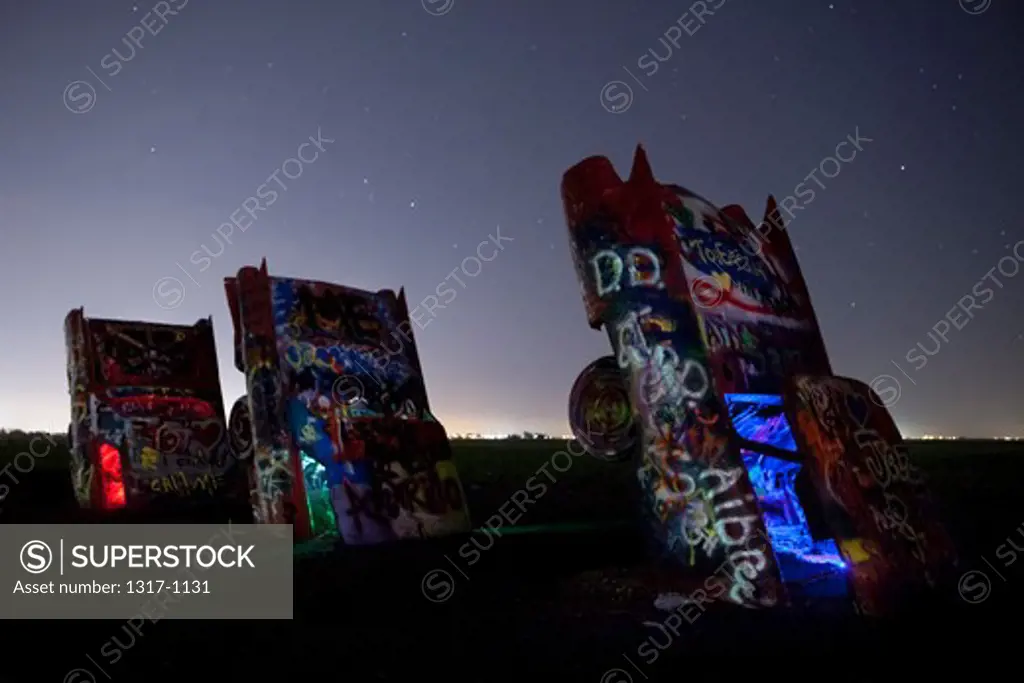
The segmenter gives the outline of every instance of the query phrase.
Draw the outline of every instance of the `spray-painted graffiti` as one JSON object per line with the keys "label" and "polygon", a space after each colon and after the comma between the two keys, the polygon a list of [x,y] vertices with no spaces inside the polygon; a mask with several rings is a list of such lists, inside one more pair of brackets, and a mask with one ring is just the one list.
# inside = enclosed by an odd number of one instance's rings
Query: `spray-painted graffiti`
{"label": "spray-painted graffiti", "polygon": [[[276,506],[291,506],[296,520],[296,538],[333,535],[350,544],[366,544],[416,536],[433,536],[469,530],[469,518],[444,431],[430,412],[403,294],[386,291],[375,293],[325,283],[268,277],[265,262],[259,270],[249,267],[225,282],[238,340],[251,351],[239,354],[240,366],[250,378],[250,423],[253,431],[256,516],[261,521],[274,519]],[[393,350],[385,342],[401,333],[406,341]]]}
{"label": "spray-painted graffiti", "polygon": [[[302,508],[297,508],[290,495],[295,483],[294,459],[288,449],[288,439],[283,420],[283,398],[278,373],[274,367],[262,364],[267,356],[259,355],[254,351],[252,358],[258,357],[261,364],[251,369],[247,374],[247,391],[253,436],[254,449],[253,464],[256,488],[250,492],[255,504],[254,517],[263,523],[295,523],[296,516],[301,514]],[[265,339],[253,338],[251,342],[253,349],[268,349],[273,348]]]}
{"label": "spray-painted graffiti", "polygon": [[186,497],[203,493],[231,497],[243,494],[244,474],[231,456],[230,445],[225,437],[225,423],[211,322],[203,319],[191,327],[85,318],[81,308],[68,313],[65,323],[71,414],[68,437],[72,458],[72,482],[79,505],[103,508],[144,507],[159,497]]}
{"label": "spray-painted graffiti", "polygon": [[690,280],[697,276],[723,276],[719,281],[723,286],[723,302],[751,313],[794,315],[800,307],[799,296],[788,283],[785,266],[764,252],[750,253],[743,241],[744,226],[737,225],[733,218],[704,200],[681,188],[676,188],[678,192],[675,197],[665,203],[664,208],[673,221],[672,229],[678,241]]}
{"label": "spray-painted graffiti", "polygon": [[462,490],[444,443],[420,440],[421,449],[403,451],[402,443],[416,436],[408,432],[417,430],[417,424],[399,420],[391,425],[377,421],[356,422],[356,432],[346,444],[357,445],[357,458],[346,462],[341,474],[339,527],[346,542],[354,544],[372,543],[401,538],[436,536],[464,529],[465,510]]}
{"label": "spray-painted graffiti", "polygon": [[621,291],[623,275],[627,274],[626,287],[644,287],[663,288],[664,284],[661,279],[659,259],[652,250],[644,247],[627,248],[622,256],[613,249],[605,249],[596,253],[590,260],[597,296],[602,298],[611,293]]}
{"label": "spray-painted graffiti", "polygon": [[194,366],[188,366],[192,356],[189,347],[194,343],[195,333],[189,329],[175,326],[108,322],[101,326],[92,326],[92,344],[97,357],[100,376],[108,383],[121,386],[132,385],[158,384],[194,374]]}
{"label": "spray-painted graffiti", "polygon": [[801,372],[806,368],[805,354],[791,330],[764,323],[738,321],[721,314],[705,313],[701,319],[702,332],[710,355],[721,377],[720,384],[724,393],[780,393],[785,378]]}
{"label": "spray-painted graffiti", "polygon": [[883,613],[915,584],[934,585],[955,558],[950,540],[939,524],[921,473],[913,464],[893,421],[865,384],[844,378],[798,377],[788,397],[798,427],[797,436],[827,494],[826,512],[833,520],[833,527],[845,530],[838,545],[852,568],[851,574],[861,608],[867,613]]}
{"label": "spray-painted graffiti", "polygon": [[[775,596],[757,597],[752,579],[756,579],[769,563],[763,551],[744,547],[752,533],[759,528],[760,520],[752,492],[743,492],[745,474],[742,467],[720,469],[714,465],[726,460],[729,446],[725,435],[714,433],[720,416],[707,399],[712,386],[704,366],[690,357],[681,362],[673,348],[660,343],[640,365],[640,388],[634,399],[638,405],[645,433],[655,436],[645,442],[639,479],[652,496],[656,518],[669,526],[668,544],[686,552],[689,564],[696,563],[698,550],[706,557],[726,557],[735,568],[728,597],[739,603],[773,603]],[[636,361],[637,347],[627,347],[629,357]]]}
{"label": "spray-painted graffiti", "polygon": [[340,392],[339,377],[347,377],[351,387],[351,400],[347,402],[351,412],[368,416],[388,414],[411,403],[413,412],[419,412],[421,406],[418,402],[420,392],[415,370],[403,356],[385,363],[380,363],[373,349],[336,344],[322,345],[291,339],[284,349],[283,359],[289,368],[290,383],[305,391],[312,391],[325,396]]}
{"label": "spray-painted graffiti", "polygon": [[[646,518],[657,546],[690,565],[701,565],[716,557],[740,568],[728,579],[730,599],[745,604],[770,604],[783,597],[779,579],[784,576],[795,600],[807,597],[812,583],[816,595],[849,598],[848,562],[852,565],[859,605],[888,600],[868,584],[881,584],[889,566],[875,558],[891,555],[892,566],[935,566],[945,554],[940,528],[932,524],[918,476],[910,464],[890,416],[868,413],[866,393],[858,399],[805,395],[809,408],[794,412],[787,388],[793,377],[831,378],[832,373],[806,284],[774,199],[769,197],[761,227],[757,228],[740,206],[717,207],[681,187],[657,183],[640,147],[628,181],[621,180],[606,157],[592,157],[574,166],[563,177],[562,194],[570,231],[571,250],[590,327],[607,331],[629,396],[634,426],[641,435],[635,458]],[[751,534],[771,539],[771,548],[737,550]],[[573,388],[569,414],[577,415],[582,393]],[[774,234],[771,241],[760,239],[764,227]]]}
{"label": "spray-painted graffiti", "polygon": [[[299,329],[304,329],[344,339],[353,344],[371,345],[379,343],[385,329],[379,315],[378,302],[355,291],[336,287],[326,287],[313,283],[304,283],[292,288],[286,288],[277,292],[285,294],[286,299],[294,301],[295,305],[289,306],[288,323]],[[294,298],[288,295],[288,291],[294,292]]]}
{"label": "spray-painted graffiti", "polygon": [[[769,272],[763,263],[755,256],[749,254],[733,242],[721,239],[681,236],[680,241],[684,253],[691,256],[691,261],[706,272],[724,272],[732,274],[740,282],[750,282],[753,286],[753,293],[757,293],[771,286]],[[676,214],[692,221],[693,212],[712,213],[691,197],[686,197],[683,206],[685,211]],[[666,208],[671,212],[679,209],[669,204]],[[680,221],[680,225],[686,224]]]}
{"label": "spray-painted graffiti", "polygon": [[784,598],[771,547],[751,548],[747,545],[753,534],[766,538],[755,496],[737,450],[729,443],[727,419],[713,383],[698,323],[687,289],[680,244],[664,207],[667,196],[675,200],[675,193],[657,184],[639,151],[629,182],[620,181],[604,158],[587,160],[565,174],[563,190],[577,272],[580,277],[591,325],[606,327],[620,370],[628,379],[633,414],[641,435],[636,470],[652,539],[659,548],[687,564],[710,568],[728,560],[734,569],[726,579],[728,599],[743,605],[772,605]]}
{"label": "spray-painted graffiti", "polygon": [[84,316],[78,311],[69,313],[65,320],[65,340],[67,359],[67,379],[71,402],[71,421],[69,425],[67,437],[71,463],[70,468],[74,495],[79,506],[86,507],[91,504],[92,481],[95,465],[89,456],[90,446],[89,392],[89,369],[94,365],[87,360],[85,334],[86,327]]}
{"label": "spray-painted graffiti", "polygon": [[[705,301],[695,308],[717,386],[722,393],[762,393],[779,395],[788,377],[798,374],[830,374],[827,356],[794,253],[786,235],[780,229],[780,239],[755,251],[750,250],[747,238],[752,234],[753,224],[740,207],[728,207],[720,211],[704,200],[680,189],[675,200],[665,204],[683,255],[685,274],[691,283],[705,283],[714,291],[701,293]],[[763,223],[773,220],[773,204],[770,200]]]}
{"label": "spray-painted graffiti", "polygon": [[214,496],[222,484],[222,479],[216,475],[209,473],[193,476],[189,476],[183,472],[178,472],[173,475],[150,479],[149,484],[151,490],[157,493],[175,494],[182,496],[191,496],[199,492]]}

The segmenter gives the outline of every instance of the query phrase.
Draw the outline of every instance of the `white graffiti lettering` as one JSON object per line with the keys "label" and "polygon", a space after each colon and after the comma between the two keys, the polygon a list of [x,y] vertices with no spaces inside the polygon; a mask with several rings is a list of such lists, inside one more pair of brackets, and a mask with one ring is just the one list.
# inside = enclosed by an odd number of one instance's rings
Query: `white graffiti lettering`
{"label": "white graffiti lettering", "polygon": [[652,250],[642,247],[632,247],[626,253],[625,262],[615,251],[608,249],[603,250],[594,255],[591,260],[591,267],[593,272],[597,296],[601,298],[610,293],[619,292],[622,288],[622,281],[624,272],[628,277],[627,282],[629,288],[638,287],[663,288],[664,284],[661,279],[660,259]]}

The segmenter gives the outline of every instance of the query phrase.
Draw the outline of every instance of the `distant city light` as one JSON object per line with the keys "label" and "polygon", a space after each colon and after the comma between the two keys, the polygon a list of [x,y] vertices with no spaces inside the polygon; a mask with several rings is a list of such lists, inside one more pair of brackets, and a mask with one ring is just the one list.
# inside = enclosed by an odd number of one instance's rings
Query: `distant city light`
{"label": "distant city light", "polygon": [[[504,440],[518,438],[573,440],[576,438],[571,434],[556,434],[530,433],[532,437],[526,437],[526,433],[488,433],[463,432],[450,434],[452,439],[463,440]],[[946,441],[984,439],[1008,441],[1024,441],[1024,436],[1003,436],[981,437],[953,436],[926,434],[919,436],[908,435],[904,437],[909,441]]]}
{"label": "distant city light", "polygon": [[[506,440],[512,438],[516,438],[520,439],[527,438],[525,433],[486,433],[466,432],[464,433],[451,433],[450,438],[457,440]],[[529,432],[532,439],[546,439],[575,440],[574,436],[570,434],[553,435],[536,432]]]}
{"label": "distant city light", "polygon": [[[926,434],[919,437],[919,440],[965,440],[970,439],[973,437],[954,436],[932,435]],[[995,440],[1014,441],[1019,441],[1024,440],[1024,437],[1016,436],[998,436],[994,437],[987,437]],[[978,437],[982,439],[986,437]]]}

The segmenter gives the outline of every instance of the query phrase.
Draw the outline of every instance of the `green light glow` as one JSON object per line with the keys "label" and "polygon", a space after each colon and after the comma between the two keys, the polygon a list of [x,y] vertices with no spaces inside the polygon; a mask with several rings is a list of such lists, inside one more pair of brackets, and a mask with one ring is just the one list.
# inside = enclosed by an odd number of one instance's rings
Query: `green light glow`
{"label": "green light glow", "polygon": [[331,499],[330,488],[325,467],[315,459],[309,456],[303,451],[301,455],[301,462],[307,496],[307,505],[312,533],[316,537],[338,535],[338,528]]}

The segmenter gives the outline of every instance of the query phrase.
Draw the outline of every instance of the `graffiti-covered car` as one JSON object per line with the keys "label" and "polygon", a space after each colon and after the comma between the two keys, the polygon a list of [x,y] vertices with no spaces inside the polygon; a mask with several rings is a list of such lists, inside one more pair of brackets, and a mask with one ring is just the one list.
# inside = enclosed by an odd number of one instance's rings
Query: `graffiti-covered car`
{"label": "graffiti-covered car", "polygon": [[683,187],[658,183],[641,148],[637,149],[629,179],[622,180],[606,157],[589,157],[564,173],[562,191],[574,262],[590,327],[607,331],[614,354],[587,366],[570,395],[570,424],[590,453],[607,460],[632,459],[650,537],[661,551],[701,574],[708,573],[704,594],[749,607],[830,600],[867,614],[884,614],[944,581],[954,570],[956,555],[894,421],[877,395],[860,381],[834,376],[804,278],[775,200],[770,196],[762,222],[756,226],[739,205],[719,208]]}
{"label": "graffiti-covered car", "polygon": [[91,318],[81,308],[70,311],[65,319],[68,385],[71,397],[71,422],[68,433],[74,494],[81,507],[101,510],[171,508],[197,503],[245,501],[245,471],[232,452],[227,432],[211,320],[206,318],[190,326]]}
{"label": "graffiti-covered car", "polygon": [[265,260],[259,268],[246,267],[224,282],[235,331],[236,367],[246,375],[247,393],[232,410],[232,434],[239,446],[252,449],[251,487],[254,516],[258,522],[294,524],[296,539],[335,537],[347,545],[367,545],[402,539],[434,537],[471,531],[469,517],[446,432],[431,412],[403,291],[384,290],[373,292],[323,282],[269,276]]}

